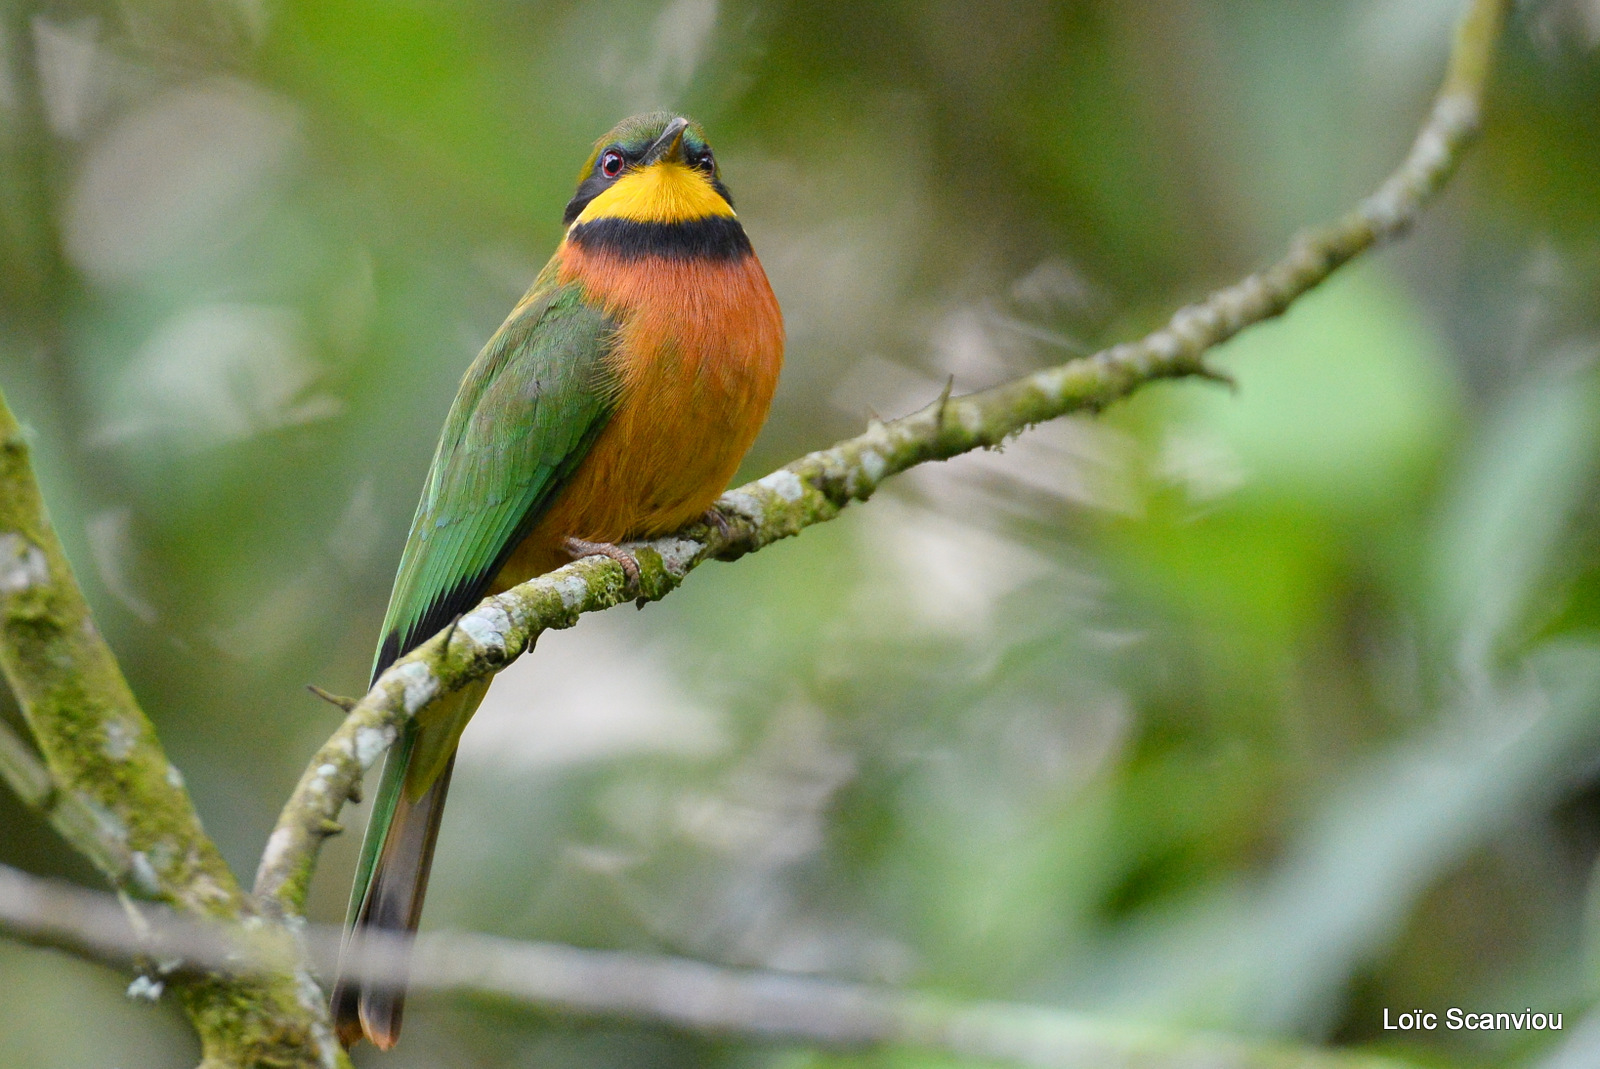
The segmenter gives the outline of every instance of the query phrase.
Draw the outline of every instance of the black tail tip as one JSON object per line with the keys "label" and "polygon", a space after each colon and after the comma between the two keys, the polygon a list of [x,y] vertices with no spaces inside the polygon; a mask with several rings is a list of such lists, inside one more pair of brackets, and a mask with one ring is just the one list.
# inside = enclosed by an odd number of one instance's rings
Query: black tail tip
{"label": "black tail tip", "polygon": [[392,1049],[398,1041],[403,1008],[403,997],[391,992],[367,990],[340,982],[335,987],[330,1010],[336,1037],[347,1051],[364,1038],[383,1052]]}
{"label": "black tail tip", "polygon": [[360,1025],[367,1039],[381,1051],[388,1051],[394,1047],[399,1038],[403,1006],[403,997],[397,993],[380,991],[368,991],[363,994],[360,1005]]}

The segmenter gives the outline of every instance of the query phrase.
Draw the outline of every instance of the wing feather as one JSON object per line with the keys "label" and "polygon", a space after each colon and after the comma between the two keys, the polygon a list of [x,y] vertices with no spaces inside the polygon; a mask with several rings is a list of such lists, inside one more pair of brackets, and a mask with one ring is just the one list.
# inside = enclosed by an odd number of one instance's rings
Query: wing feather
{"label": "wing feather", "polygon": [[373,668],[373,680],[397,658],[474,606],[508,555],[544,513],[583,458],[609,416],[614,389],[606,357],[616,326],[602,312],[584,302],[576,286],[551,287],[524,300],[486,345],[467,372],[445,424],[400,563]]}

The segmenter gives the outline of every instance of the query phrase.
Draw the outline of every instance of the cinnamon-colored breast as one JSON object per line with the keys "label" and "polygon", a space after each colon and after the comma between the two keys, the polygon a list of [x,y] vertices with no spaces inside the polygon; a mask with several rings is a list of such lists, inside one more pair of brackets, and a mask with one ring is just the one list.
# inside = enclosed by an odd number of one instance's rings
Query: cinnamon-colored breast
{"label": "cinnamon-colored breast", "polygon": [[554,504],[509,558],[491,586],[495,593],[568,562],[562,543],[567,536],[595,542],[615,542],[667,533],[701,516],[726,487],[765,420],[780,372],[784,339],[780,309],[755,255],[727,258],[622,255],[565,241],[558,252],[561,283],[575,282],[620,325],[612,355],[618,390],[614,414]]}

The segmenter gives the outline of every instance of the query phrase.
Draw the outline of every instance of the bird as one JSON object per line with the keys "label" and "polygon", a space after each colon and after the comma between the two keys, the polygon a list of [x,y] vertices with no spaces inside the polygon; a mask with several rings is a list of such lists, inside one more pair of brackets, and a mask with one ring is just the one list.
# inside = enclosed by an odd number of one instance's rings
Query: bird
{"label": "bird", "polygon": [[[637,563],[617,544],[667,533],[716,514],[713,507],[764,424],[783,364],[784,328],[780,307],[737,214],[702,126],[679,114],[659,112],[626,118],[595,143],[563,215],[564,234],[553,256],[468,368],[447,416],[399,564],[371,671],[372,683],[400,657],[448,626],[483,599],[585,555],[612,555],[636,583]],[[435,700],[406,723],[388,753],[360,855],[346,925],[345,948],[362,932],[412,935],[418,926],[458,740],[488,688],[486,679]],[[346,1048],[364,1038],[386,1051],[399,1039],[404,1003],[403,985],[376,986],[341,971],[333,987],[330,1016]]]}

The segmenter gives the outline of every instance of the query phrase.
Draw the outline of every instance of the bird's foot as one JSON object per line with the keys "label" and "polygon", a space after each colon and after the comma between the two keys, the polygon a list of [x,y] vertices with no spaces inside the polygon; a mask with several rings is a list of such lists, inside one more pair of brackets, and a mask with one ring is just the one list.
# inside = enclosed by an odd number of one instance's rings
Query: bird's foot
{"label": "bird's foot", "polygon": [[733,532],[727,516],[717,506],[713,505],[706,510],[700,518],[701,522],[717,530],[723,541],[731,540]]}
{"label": "bird's foot", "polygon": [[637,560],[629,553],[613,543],[593,542],[569,536],[563,542],[564,548],[574,560],[592,556],[604,556],[616,562],[625,574],[626,582],[625,591],[637,593],[640,582],[640,567]]}

